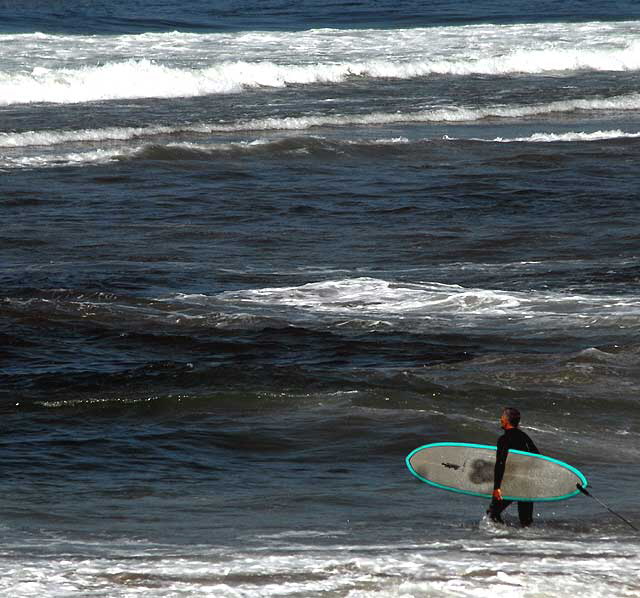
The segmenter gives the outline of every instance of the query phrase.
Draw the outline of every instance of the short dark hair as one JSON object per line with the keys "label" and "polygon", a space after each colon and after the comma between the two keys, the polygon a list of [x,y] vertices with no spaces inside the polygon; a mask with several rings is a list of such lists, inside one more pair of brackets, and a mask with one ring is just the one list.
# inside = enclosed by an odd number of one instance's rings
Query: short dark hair
{"label": "short dark hair", "polygon": [[521,417],[521,415],[518,409],[512,407],[508,407],[503,410],[503,414],[507,419],[510,425],[517,427],[519,424]]}

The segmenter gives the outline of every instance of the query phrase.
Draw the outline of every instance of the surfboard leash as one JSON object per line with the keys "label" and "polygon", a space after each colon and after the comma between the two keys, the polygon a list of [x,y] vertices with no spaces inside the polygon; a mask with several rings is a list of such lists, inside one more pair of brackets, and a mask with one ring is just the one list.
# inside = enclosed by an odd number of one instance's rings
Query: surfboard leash
{"label": "surfboard leash", "polygon": [[579,483],[577,483],[576,486],[579,491],[583,494],[593,499],[614,515],[618,517],[633,529],[637,532],[640,530],[636,527],[629,521],[621,515],[613,510],[600,500],[594,496],[588,491]]}

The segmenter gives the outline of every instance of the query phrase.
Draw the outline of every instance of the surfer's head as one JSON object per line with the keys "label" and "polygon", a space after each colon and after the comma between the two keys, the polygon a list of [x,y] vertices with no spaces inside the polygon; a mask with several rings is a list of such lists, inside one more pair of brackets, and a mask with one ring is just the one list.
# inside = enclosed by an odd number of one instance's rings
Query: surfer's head
{"label": "surfer's head", "polygon": [[509,407],[504,409],[501,416],[500,421],[502,429],[517,428],[519,424],[521,416],[519,410],[513,407]]}

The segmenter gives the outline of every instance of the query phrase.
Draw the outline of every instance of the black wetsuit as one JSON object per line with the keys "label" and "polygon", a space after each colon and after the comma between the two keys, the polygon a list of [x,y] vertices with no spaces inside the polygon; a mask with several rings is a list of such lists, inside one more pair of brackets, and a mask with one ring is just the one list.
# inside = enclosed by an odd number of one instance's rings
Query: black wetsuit
{"label": "black wetsuit", "polygon": [[[518,428],[512,428],[505,431],[505,433],[498,439],[496,459],[494,474],[494,490],[500,488],[504,473],[509,450],[514,449],[538,454],[539,452],[536,446],[529,436]],[[533,502],[525,501],[518,501],[518,512],[520,521],[523,526],[527,526],[531,524],[533,520]],[[488,511],[490,518],[494,521],[502,522],[501,513],[514,501],[508,501],[504,500],[498,501],[493,499]]]}

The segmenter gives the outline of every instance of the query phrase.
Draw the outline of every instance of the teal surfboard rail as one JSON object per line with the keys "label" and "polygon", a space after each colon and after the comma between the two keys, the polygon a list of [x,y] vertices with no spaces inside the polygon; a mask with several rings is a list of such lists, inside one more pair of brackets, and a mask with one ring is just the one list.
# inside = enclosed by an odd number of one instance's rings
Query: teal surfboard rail
{"label": "teal surfboard rail", "polygon": [[[491,498],[490,494],[475,492],[441,484],[428,479],[416,472],[412,466],[410,460],[416,453],[432,447],[447,446],[473,448],[496,451],[496,446],[456,442],[440,442],[423,445],[413,450],[405,459],[406,466],[413,475],[419,480],[437,488],[461,494],[486,498]],[[526,452],[514,449],[510,449],[509,453],[515,453],[554,463],[571,472],[578,477],[583,488],[588,487],[588,482],[583,473],[571,465],[557,459],[544,455]],[[557,497],[530,499],[534,502],[548,502],[565,500],[581,494],[577,487],[574,491]],[[523,498],[504,496],[503,500],[523,500]]]}

